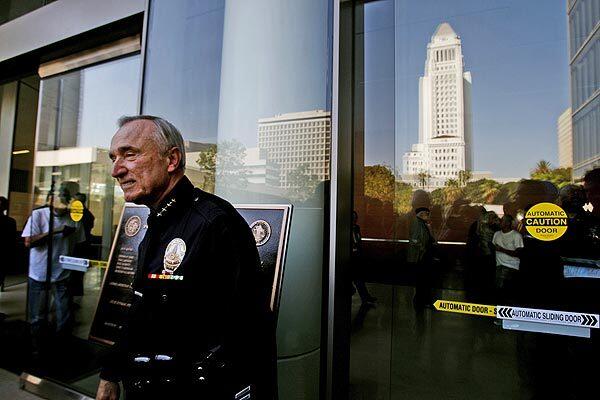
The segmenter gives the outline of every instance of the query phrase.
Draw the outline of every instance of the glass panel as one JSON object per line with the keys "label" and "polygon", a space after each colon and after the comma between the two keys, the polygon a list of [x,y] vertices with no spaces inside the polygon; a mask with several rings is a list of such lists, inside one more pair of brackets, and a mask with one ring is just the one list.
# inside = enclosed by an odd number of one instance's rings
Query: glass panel
{"label": "glass panel", "polygon": [[[395,155],[396,139],[394,135],[396,119],[395,110],[404,110],[402,97],[396,98],[395,59],[394,1],[388,0],[366,3],[355,8],[354,65],[354,185],[353,208],[356,214],[353,223],[352,282],[352,292],[359,294],[353,296],[351,309],[352,331],[350,350],[350,397],[354,399],[373,399],[388,398],[390,390],[390,348],[392,344],[391,310],[387,308],[371,308],[375,298],[380,302],[392,302],[393,287],[366,285],[365,281],[373,282],[379,279],[376,266],[386,263],[390,256],[386,250],[388,243],[392,243],[395,238],[395,223],[394,212],[396,160]],[[373,332],[365,336],[364,332]]]}
{"label": "glass panel", "polygon": [[[100,267],[92,266],[84,272],[69,269],[58,260],[60,255],[107,261],[121,208],[124,203],[122,194],[110,176],[111,164],[107,151],[119,117],[136,113],[139,88],[140,57],[135,55],[42,80],[35,168],[33,209],[22,234],[32,240],[38,235],[48,232],[51,214],[55,232],[52,244],[51,287],[46,286],[47,264],[49,246],[44,241],[30,249],[28,312],[32,330],[32,349],[36,368],[26,370],[77,388],[91,395],[96,393],[98,360],[103,348],[87,341],[104,271]],[[75,199],[81,201],[85,208],[82,219],[77,222],[72,220],[68,208]],[[55,351],[66,346],[74,351],[58,355]],[[48,300],[48,292],[53,292]]]}
{"label": "glass panel", "polygon": [[39,78],[33,75],[5,85],[0,90],[0,129],[2,137],[2,179],[6,186],[1,190],[7,190],[8,203],[7,216],[4,215],[5,209],[1,211],[0,221],[2,228],[0,233],[3,253],[3,260],[0,269],[0,319],[5,320],[0,325],[0,334],[10,343],[0,361],[0,367],[19,373],[28,361],[24,354],[24,349],[29,349],[29,331],[26,319],[28,252],[21,237],[21,232],[31,211],[34,145],[39,86]]}
{"label": "glass panel", "polygon": [[187,158],[186,173],[197,186],[217,194],[234,203],[292,203],[294,207],[278,325],[279,381],[280,398],[318,398],[321,331],[321,302],[323,266],[323,235],[325,231],[324,204],[329,182],[331,130],[331,2],[318,0],[283,2],[277,0],[243,1],[189,1],[175,6],[169,1],[151,1],[143,106],[143,112],[165,117],[181,130],[186,141]]}
{"label": "glass panel", "polygon": [[[600,349],[596,327],[600,306],[595,296],[600,286],[600,227],[598,194],[600,186],[599,114],[597,36],[591,33],[599,21],[591,1],[578,0],[568,10],[563,0],[531,4],[512,0],[475,1],[431,1],[381,0],[356,4],[354,29],[355,209],[366,203],[366,212],[359,208],[358,223],[362,238],[355,247],[355,282],[359,295],[353,298],[350,376],[351,398],[408,399],[459,398],[592,398],[596,394],[585,383],[594,377],[588,366]],[[550,213],[543,208],[555,209],[559,220],[539,220]],[[380,80],[386,83],[370,98],[368,86],[376,87]],[[383,144],[371,157],[369,146]],[[391,100],[385,93],[389,87],[395,88]],[[368,204],[373,203],[378,214],[370,214]]]}

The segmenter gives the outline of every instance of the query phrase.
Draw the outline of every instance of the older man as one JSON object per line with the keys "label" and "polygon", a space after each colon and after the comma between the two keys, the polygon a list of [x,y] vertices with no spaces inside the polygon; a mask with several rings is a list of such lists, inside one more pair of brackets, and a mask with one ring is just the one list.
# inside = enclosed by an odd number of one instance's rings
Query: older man
{"label": "older man", "polygon": [[226,399],[243,398],[249,390],[251,399],[273,399],[275,383],[275,354],[274,325],[269,306],[269,289],[261,281],[259,273],[260,264],[253,235],[245,221],[229,203],[218,197],[195,188],[184,174],[185,152],[183,139],[175,127],[163,119],[150,116],[132,116],[119,119],[119,128],[111,142],[110,156],[113,162],[112,175],[121,186],[126,201],[147,205],[151,210],[146,234],[139,248],[138,268],[133,287],[135,294],[126,331],[107,359],[101,373],[97,399],[117,399],[119,395],[119,381],[123,381],[127,398],[187,398]]}

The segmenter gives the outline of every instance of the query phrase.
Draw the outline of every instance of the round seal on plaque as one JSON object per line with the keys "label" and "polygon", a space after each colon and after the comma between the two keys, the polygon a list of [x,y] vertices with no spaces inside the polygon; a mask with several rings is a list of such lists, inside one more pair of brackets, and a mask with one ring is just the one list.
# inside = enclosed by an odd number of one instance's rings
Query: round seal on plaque
{"label": "round seal on plaque", "polygon": [[138,216],[132,216],[126,221],[124,229],[125,233],[128,237],[132,237],[136,235],[140,231],[142,223],[141,218]]}
{"label": "round seal on plaque", "polygon": [[180,238],[174,238],[167,246],[165,252],[163,266],[164,268],[163,273],[168,274],[172,274],[181,264],[185,255],[186,251],[186,245],[184,241]]}
{"label": "round seal on plaque", "polygon": [[256,244],[258,247],[263,245],[269,241],[271,234],[271,227],[267,221],[261,220],[257,220],[250,225]]}

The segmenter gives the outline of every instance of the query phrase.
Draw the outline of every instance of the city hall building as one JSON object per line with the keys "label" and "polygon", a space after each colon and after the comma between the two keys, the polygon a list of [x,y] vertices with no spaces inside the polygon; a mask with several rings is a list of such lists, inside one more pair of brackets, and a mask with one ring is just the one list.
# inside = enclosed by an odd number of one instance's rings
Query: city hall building
{"label": "city hall building", "polygon": [[[123,211],[129,206],[111,172],[110,143],[120,117],[141,114],[160,116],[180,129],[186,145],[186,174],[196,187],[222,197],[238,207],[291,209],[277,285],[277,391],[279,400],[491,398],[594,398],[595,370],[588,368],[600,355],[600,284],[600,56],[600,0],[497,1],[323,0],[57,0],[0,1],[0,195],[8,200],[2,216],[0,271],[0,366],[26,390],[48,399],[95,398],[101,362],[110,345],[93,334],[106,277],[116,261]],[[35,250],[59,259],[66,292],[59,293],[53,279],[32,295],[39,263],[26,245],[37,210],[74,209],[75,200],[82,202],[84,219],[71,221],[86,234],[75,247],[51,246]],[[540,237],[529,223],[533,207],[558,207],[567,222],[560,235]],[[40,353],[32,332],[32,310],[42,297],[47,305],[42,340],[52,351]],[[59,295],[67,295],[70,314],[68,335],[57,335]]]}

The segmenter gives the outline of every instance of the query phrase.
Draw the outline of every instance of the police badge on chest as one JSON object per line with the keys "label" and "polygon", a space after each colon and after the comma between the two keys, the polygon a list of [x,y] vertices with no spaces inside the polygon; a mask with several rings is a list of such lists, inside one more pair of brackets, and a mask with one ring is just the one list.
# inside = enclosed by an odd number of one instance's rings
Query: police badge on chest
{"label": "police badge on chest", "polygon": [[183,276],[174,274],[177,269],[179,268],[182,263],[186,253],[186,243],[180,238],[172,239],[167,246],[165,252],[163,259],[163,269],[161,274],[148,274],[149,279],[183,280]]}

